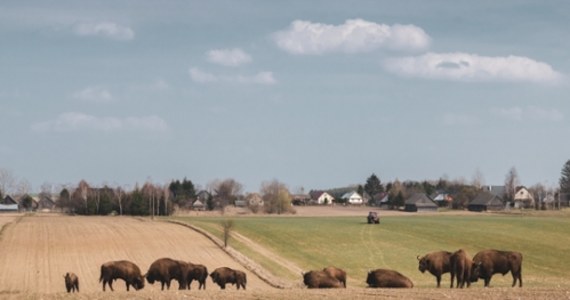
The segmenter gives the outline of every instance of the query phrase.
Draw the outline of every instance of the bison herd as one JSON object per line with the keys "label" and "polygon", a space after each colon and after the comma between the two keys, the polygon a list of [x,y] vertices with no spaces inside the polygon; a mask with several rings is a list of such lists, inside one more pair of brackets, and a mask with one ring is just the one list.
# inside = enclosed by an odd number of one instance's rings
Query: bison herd
{"label": "bison herd", "polygon": [[[510,271],[513,278],[513,288],[518,281],[520,287],[522,287],[522,254],[518,252],[494,250],[492,249],[480,251],[471,259],[465,250],[460,249],[455,252],[441,251],[433,252],[417,258],[419,262],[418,270],[423,273],[427,271],[436,277],[436,283],[439,288],[442,275],[449,272],[451,276],[450,288],[454,288],[454,279],[458,288],[469,287],[472,282],[476,282],[480,278],[484,280],[484,286],[488,288],[492,275],[498,273],[504,275]],[[303,273],[303,282],[309,288],[337,288],[346,287],[346,273],[341,269],[333,267],[328,267],[322,270],[315,270]],[[370,288],[413,288],[413,283],[409,278],[394,270],[384,269],[377,269],[368,272],[366,282]]]}
{"label": "bison herd", "polygon": [[[195,279],[199,284],[198,289],[205,289],[208,272],[206,267],[200,264],[195,264],[169,258],[162,258],[153,262],[150,266],[147,272],[143,275],[139,267],[132,262],[124,260],[107,262],[101,265],[99,281],[102,285],[103,292],[108,284],[112,292],[114,290],[112,285],[114,281],[120,279],[124,281],[126,285],[126,290],[129,291],[131,286],[136,290],[144,289],[145,284],[145,280],[150,284],[157,282],[161,282],[161,290],[169,289],[172,280],[177,280],[180,290],[190,289],[191,284]],[[244,272],[226,267],[221,267],[216,269],[209,275],[214,283],[218,284],[221,289],[225,289],[226,284],[232,284],[236,285],[238,290],[241,288],[246,289],[247,278]],[[78,277],[73,273],[69,272],[64,276],[67,293],[79,291],[79,284]]]}
{"label": "bison herd", "polygon": [[[517,282],[522,288],[522,254],[518,252],[488,249],[479,252],[471,259],[465,250],[460,249],[452,253],[447,251],[438,251],[429,253],[421,257],[417,255],[419,271],[423,273],[427,271],[435,276],[437,287],[440,287],[442,274],[450,273],[451,277],[450,289],[454,287],[455,279],[457,288],[469,287],[471,283],[483,278],[485,287],[488,287],[492,276],[497,273],[504,275],[510,271],[513,278],[513,288]],[[178,281],[180,290],[190,289],[191,284],[195,279],[199,284],[198,289],[205,289],[208,272],[205,266],[168,258],[161,258],[152,263],[144,276],[137,264],[124,260],[107,262],[101,265],[99,282],[105,292],[107,284],[113,292],[113,282],[119,278],[125,282],[127,291],[132,287],[136,290],[143,289],[146,281],[150,284],[160,282],[162,290],[169,289],[172,280]],[[320,270],[313,270],[302,274],[304,284],[309,288],[346,288],[347,273],[339,268],[330,266]],[[368,272],[366,282],[370,288],[413,288],[413,283],[409,278],[394,270],[384,269],[376,269]],[[237,289],[246,289],[247,279],[244,272],[226,267],[219,267],[209,274],[213,282],[223,289],[229,284],[236,285]],[[64,275],[65,284],[67,292],[79,292],[79,281],[76,274],[69,272]]]}

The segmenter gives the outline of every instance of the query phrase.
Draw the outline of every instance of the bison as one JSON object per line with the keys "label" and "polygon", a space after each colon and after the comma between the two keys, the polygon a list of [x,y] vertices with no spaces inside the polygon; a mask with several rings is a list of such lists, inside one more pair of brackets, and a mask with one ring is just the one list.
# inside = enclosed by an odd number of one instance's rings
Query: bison
{"label": "bison", "polygon": [[468,288],[470,285],[471,279],[472,261],[465,250],[460,249],[453,253],[450,258],[451,270],[450,268],[451,277],[451,281],[450,288],[453,288],[454,278],[457,278],[456,288],[463,288],[466,283]]}
{"label": "bison", "polygon": [[380,222],[380,220],[377,213],[372,211],[370,211],[367,217],[367,220],[368,224],[379,224]]}
{"label": "bison", "polygon": [[342,286],[341,282],[335,277],[328,273],[329,272],[323,271],[318,270],[316,271],[310,271],[306,273],[303,273],[303,281],[306,286],[311,289],[316,288],[341,288]]}
{"label": "bison", "polygon": [[208,272],[206,267],[204,266],[205,265],[188,263],[187,276],[187,288],[190,289],[191,284],[193,280],[197,280],[199,283],[199,289],[205,289],[206,287],[206,280],[208,276]]}
{"label": "bison", "polygon": [[397,271],[385,269],[376,269],[368,272],[366,283],[373,288],[412,288],[413,284],[411,280]]}
{"label": "bison", "polygon": [[145,276],[148,283],[152,284],[156,281],[159,281],[161,284],[161,290],[164,290],[165,285],[169,290],[170,284],[173,279],[177,280],[179,284],[179,289],[186,289],[187,285],[187,270],[189,267],[187,263],[169,258],[160,258],[153,262],[150,266]]}
{"label": "bison", "polygon": [[103,291],[105,291],[106,284],[108,284],[111,291],[114,291],[112,285],[113,281],[117,279],[123,279],[125,282],[127,291],[129,291],[130,284],[137,290],[144,288],[144,278],[141,274],[139,267],[135,264],[129,261],[123,260],[121,261],[112,261],[105,263],[101,265],[101,272],[99,282],[103,282]]}
{"label": "bison", "polygon": [[484,286],[488,287],[493,274],[501,273],[503,276],[510,271],[513,278],[512,288],[516,285],[517,279],[519,282],[519,287],[522,287],[522,255],[520,252],[508,251],[503,251],[490,249],[478,252],[473,258],[473,268],[471,277],[471,281],[475,282],[480,278],[484,279]]}
{"label": "bison", "polygon": [[442,273],[443,274],[450,272],[450,261],[451,253],[446,251],[438,251],[429,253],[420,258],[418,255],[417,257],[419,264],[418,270],[423,273],[427,270],[436,277],[437,287],[440,287]]}
{"label": "bison", "polygon": [[68,293],[75,292],[79,292],[79,281],[77,275],[69,272],[64,275],[64,277],[66,289]]}
{"label": "bison", "polygon": [[335,278],[340,282],[343,284],[344,288],[346,288],[346,280],[347,276],[345,271],[339,268],[337,268],[333,266],[330,266],[323,269],[323,271],[327,273],[334,278]]}
{"label": "bison", "polygon": [[225,285],[229,283],[236,285],[238,290],[242,287],[245,291],[247,280],[246,275],[244,272],[226,267],[221,267],[214,270],[210,275],[213,282],[219,285],[221,289],[225,289]]}

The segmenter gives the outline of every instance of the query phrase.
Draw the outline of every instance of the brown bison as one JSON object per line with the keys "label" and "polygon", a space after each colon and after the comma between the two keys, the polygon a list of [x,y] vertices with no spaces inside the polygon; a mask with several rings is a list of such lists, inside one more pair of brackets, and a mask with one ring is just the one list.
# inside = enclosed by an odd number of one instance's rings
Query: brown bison
{"label": "brown bison", "polygon": [[191,284],[193,280],[195,280],[199,282],[199,289],[205,289],[206,287],[206,280],[208,276],[208,272],[206,267],[204,266],[205,265],[188,263],[187,280],[187,288],[190,289]]}
{"label": "brown bison", "polygon": [[475,282],[480,278],[484,279],[484,286],[488,287],[493,274],[501,273],[503,276],[510,271],[513,278],[512,287],[516,285],[517,279],[519,282],[519,287],[522,287],[522,255],[520,252],[508,251],[503,251],[490,249],[478,252],[473,258],[473,268],[471,277],[471,281]]}
{"label": "brown bison", "polygon": [[337,268],[333,266],[330,266],[323,269],[323,271],[327,273],[334,278],[335,278],[340,282],[343,284],[344,288],[346,288],[346,280],[347,276],[345,271],[339,268]]}
{"label": "brown bison", "polygon": [[69,272],[64,275],[64,277],[66,289],[68,293],[73,292],[79,292],[79,281],[77,275],[73,273],[69,273]]}
{"label": "brown bison", "polygon": [[372,211],[370,211],[367,217],[367,220],[368,224],[378,224],[380,223],[380,219],[377,213]]}
{"label": "brown bison", "polygon": [[450,272],[450,261],[451,253],[446,251],[438,251],[436,252],[429,253],[421,257],[417,256],[419,263],[419,271],[423,273],[427,270],[436,277],[437,287],[440,287],[442,273],[443,274]]}
{"label": "brown bison", "polygon": [[129,261],[123,260],[121,261],[112,261],[105,263],[101,265],[101,272],[99,282],[103,282],[103,291],[105,291],[106,284],[108,284],[111,291],[114,291],[112,285],[113,281],[117,279],[123,279],[125,282],[127,291],[129,291],[130,284],[137,290],[144,288],[144,278],[141,274],[139,267],[135,264]]}
{"label": "brown bison", "polygon": [[341,282],[335,277],[328,273],[324,271],[316,270],[318,271],[311,271],[302,274],[303,276],[303,281],[306,286],[311,289],[316,288],[341,288],[342,286]]}
{"label": "brown bison", "polygon": [[179,289],[186,289],[187,285],[187,270],[189,267],[187,263],[182,261],[175,260],[170,258],[160,258],[153,262],[150,266],[145,276],[148,283],[152,284],[156,281],[159,281],[161,284],[161,290],[164,290],[165,286],[168,290],[170,288],[170,284],[173,279],[179,282]]}
{"label": "brown bison", "polygon": [[397,271],[384,269],[376,269],[368,272],[366,283],[373,288],[412,288],[413,284],[411,280]]}
{"label": "brown bison", "polygon": [[246,275],[244,272],[226,267],[221,267],[214,270],[210,275],[213,282],[219,285],[221,289],[225,289],[225,285],[229,283],[236,285],[238,290],[242,287],[245,291],[247,280]]}
{"label": "brown bison", "polygon": [[457,278],[456,288],[463,288],[466,283],[468,288],[470,285],[471,279],[472,261],[465,250],[460,249],[453,253],[450,258],[451,270],[450,269],[451,277],[451,281],[450,288],[453,288],[454,278]]}

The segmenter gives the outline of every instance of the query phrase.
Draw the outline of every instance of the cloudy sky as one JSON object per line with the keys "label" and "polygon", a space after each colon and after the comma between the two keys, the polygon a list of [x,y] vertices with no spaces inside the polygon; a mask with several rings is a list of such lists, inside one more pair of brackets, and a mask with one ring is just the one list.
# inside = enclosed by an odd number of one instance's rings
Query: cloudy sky
{"label": "cloudy sky", "polygon": [[516,167],[522,184],[556,185],[563,165],[570,157],[570,55],[570,3],[566,1],[423,1],[152,1],[148,0],[78,1],[17,1],[1,1],[0,13],[0,167],[25,180],[37,191],[42,184],[75,184],[83,179],[94,185],[131,185],[148,181],[163,183],[186,177],[201,187],[216,179],[233,178],[243,184],[246,191],[257,191],[261,183],[275,178],[287,184],[292,191],[329,188],[364,182],[369,175],[375,172],[382,181],[465,178],[469,182],[476,173],[482,174],[486,184],[503,184],[509,168]]}

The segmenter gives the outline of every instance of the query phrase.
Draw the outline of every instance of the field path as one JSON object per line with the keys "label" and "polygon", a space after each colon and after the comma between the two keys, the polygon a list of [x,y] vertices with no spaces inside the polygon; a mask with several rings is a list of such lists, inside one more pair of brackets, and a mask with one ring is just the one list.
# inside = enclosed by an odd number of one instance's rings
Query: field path
{"label": "field path", "polygon": [[[101,264],[108,261],[125,259],[136,263],[144,274],[152,262],[158,258],[167,257],[205,265],[210,272],[217,267],[226,266],[247,272],[247,289],[273,289],[230,257],[210,240],[199,233],[179,225],[127,217],[82,217],[47,215],[35,215],[17,219],[4,229],[0,242],[0,267],[0,294],[37,293],[59,293],[64,291],[63,275],[68,271],[75,272],[80,279],[80,292],[94,292],[102,289],[98,281]],[[145,291],[160,291],[160,284],[145,285]],[[120,292],[126,289],[121,279],[113,286]],[[207,289],[220,289],[208,279]],[[174,282],[172,288],[178,289],[178,284]],[[197,289],[197,283],[194,282],[192,288]]]}

